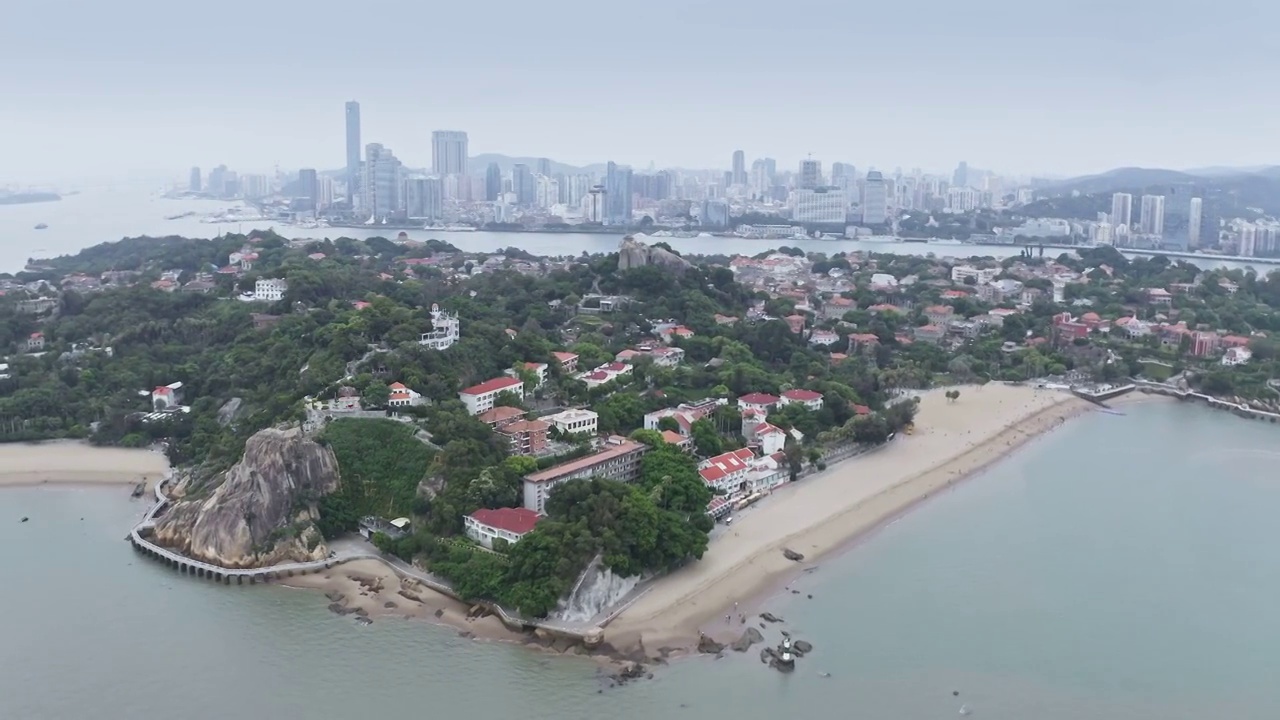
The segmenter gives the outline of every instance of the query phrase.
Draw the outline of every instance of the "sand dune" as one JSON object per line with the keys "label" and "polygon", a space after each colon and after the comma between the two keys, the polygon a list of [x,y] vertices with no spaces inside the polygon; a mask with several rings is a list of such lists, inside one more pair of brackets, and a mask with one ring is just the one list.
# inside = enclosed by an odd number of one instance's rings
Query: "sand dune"
{"label": "sand dune", "polygon": [[53,441],[37,443],[14,443],[0,444],[0,486],[55,484],[134,484],[140,482],[152,483],[162,479],[169,470],[168,459],[161,453],[153,450],[97,447],[78,441]]}
{"label": "sand dune", "polygon": [[684,647],[703,630],[712,635],[731,633],[738,628],[724,624],[723,617],[739,601],[745,610],[754,597],[799,572],[802,566],[786,559],[781,551],[784,546],[804,554],[809,562],[885,522],[933,493],[982,468],[1090,406],[1068,393],[994,384],[983,387],[963,387],[958,402],[947,401],[942,390],[923,391],[914,435],[903,435],[878,452],[838,464],[824,472],[785,486],[759,505],[740,513],[727,533],[713,540],[704,558],[657,582],[607,628],[606,639],[616,646],[634,645],[639,640],[650,653],[663,646]]}

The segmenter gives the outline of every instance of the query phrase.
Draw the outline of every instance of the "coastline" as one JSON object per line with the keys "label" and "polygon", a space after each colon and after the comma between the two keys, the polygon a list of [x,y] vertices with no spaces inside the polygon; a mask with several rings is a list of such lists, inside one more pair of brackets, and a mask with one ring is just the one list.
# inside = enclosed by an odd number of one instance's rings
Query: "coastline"
{"label": "coastline", "polygon": [[141,481],[149,488],[169,474],[170,466],[165,455],[155,450],[92,446],[86,442],[74,440],[55,440],[30,443],[0,443],[0,487],[55,485],[135,485]]}
{"label": "coastline", "polygon": [[[960,400],[948,404],[941,388],[920,393],[921,407],[914,435],[900,437],[882,451],[842,464],[784,488],[759,507],[747,510],[736,519],[731,532],[714,541],[702,560],[656,582],[606,628],[606,639],[616,647],[641,649],[649,655],[691,651],[702,633],[721,642],[735,639],[744,626],[739,622],[727,623],[720,619],[735,612],[760,611],[763,603],[820,557],[846,550],[932,496],[976,474],[1072,418],[1094,410],[1095,406],[1070,394],[1054,391],[992,384],[982,388],[962,387]],[[783,557],[783,547],[804,554],[804,562],[793,562]]]}

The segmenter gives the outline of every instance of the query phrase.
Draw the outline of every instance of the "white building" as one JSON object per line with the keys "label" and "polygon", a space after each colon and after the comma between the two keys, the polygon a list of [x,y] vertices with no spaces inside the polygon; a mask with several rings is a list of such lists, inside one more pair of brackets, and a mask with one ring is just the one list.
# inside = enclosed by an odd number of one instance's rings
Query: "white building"
{"label": "white building", "polygon": [[1229,347],[1221,360],[1221,364],[1225,366],[1235,366],[1247,364],[1252,356],[1252,352],[1248,348],[1242,347]]}
{"label": "white building", "polygon": [[[537,363],[527,362],[522,364],[523,369],[533,374],[535,378],[535,389],[543,386],[546,380],[548,367],[546,363]],[[517,371],[513,368],[503,372],[509,377],[518,377]]]}
{"label": "white building", "polygon": [[682,404],[674,408],[666,408],[648,413],[644,417],[644,428],[648,430],[657,430],[661,420],[667,417],[673,418],[677,424],[681,436],[688,437],[693,423],[714,413],[717,408],[728,404],[727,400],[722,398],[712,398],[693,403]]}
{"label": "white building", "polygon": [[500,539],[510,544],[516,543],[525,535],[533,530],[540,518],[536,512],[523,508],[506,508],[490,509],[484,508],[476,511],[464,518],[465,532],[473,540],[486,548],[493,549],[494,541]]}
{"label": "white building", "polygon": [[699,473],[708,487],[715,491],[729,493],[742,490],[751,467],[751,462],[755,456],[751,450],[745,448],[739,450],[718,455],[702,462],[699,466]]}
{"label": "white building", "polygon": [[539,419],[550,424],[564,434],[576,434],[583,433],[594,435],[598,434],[598,413],[587,409],[569,409],[548,416],[544,416]]}
{"label": "white building", "polygon": [[821,188],[813,189],[803,188],[792,191],[789,198],[789,203],[792,213],[792,220],[799,223],[845,224],[849,202],[844,190],[829,188]]}
{"label": "white building", "polygon": [[421,395],[398,381],[389,386],[390,393],[388,399],[388,405],[391,407],[405,407],[421,404]]}
{"label": "white building", "polygon": [[466,406],[470,415],[477,415],[493,408],[497,397],[504,392],[511,392],[523,397],[523,382],[516,378],[500,377],[466,388],[459,393],[459,398]]}
{"label": "white building", "polygon": [[738,398],[737,404],[742,411],[753,410],[766,415],[775,406],[779,403],[780,399],[776,396],[764,393],[749,393]]}
{"label": "white building", "polygon": [[541,514],[545,512],[546,501],[556,486],[574,479],[597,477],[629,483],[638,477],[641,457],[648,448],[644,444],[616,436],[607,440],[603,449],[591,455],[573,460],[527,475],[523,481],[523,491],[524,507]]}
{"label": "white building", "polygon": [[969,278],[973,278],[979,286],[993,281],[1000,271],[1000,268],[978,268],[968,265],[957,265],[952,268],[951,275],[952,282],[963,283]]}
{"label": "white building", "polygon": [[264,278],[256,281],[253,298],[255,301],[272,302],[281,301],[288,288],[287,280],[280,278]]}
{"label": "white building", "polygon": [[460,322],[457,316],[441,310],[437,304],[433,304],[431,310],[432,323],[434,328],[432,332],[422,334],[418,344],[435,350],[443,350],[449,348],[460,339]]}
{"label": "white building", "polygon": [[175,382],[167,385],[157,387],[150,393],[152,409],[156,412],[168,412],[176,409],[180,407],[181,399],[181,390],[183,386],[183,382]]}
{"label": "white building", "polygon": [[1143,195],[1141,199],[1140,214],[1140,232],[1147,235],[1162,236],[1164,227],[1165,195]]}
{"label": "white building", "polygon": [[823,394],[814,391],[803,389],[793,389],[782,392],[778,404],[780,407],[792,404],[801,404],[811,411],[817,411],[822,409],[823,405]]}

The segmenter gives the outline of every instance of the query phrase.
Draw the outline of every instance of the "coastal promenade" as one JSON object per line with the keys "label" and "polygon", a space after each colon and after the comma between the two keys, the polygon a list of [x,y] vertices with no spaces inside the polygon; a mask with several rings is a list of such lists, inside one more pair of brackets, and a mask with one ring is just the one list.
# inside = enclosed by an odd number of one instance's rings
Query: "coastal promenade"
{"label": "coastal promenade", "polygon": [[1271,412],[1254,408],[1244,403],[1237,403],[1204,394],[1180,389],[1169,384],[1144,381],[1135,381],[1135,385],[1139,391],[1146,393],[1154,393],[1176,398],[1180,400],[1189,400],[1202,402],[1215,409],[1227,410],[1239,416],[1254,419],[1269,421],[1273,423],[1280,422],[1280,413]]}
{"label": "coastal promenade", "polygon": [[[414,568],[407,563],[364,548],[362,543],[338,541],[333,556],[322,560],[298,563],[287,563],[258,568],[227,568],[191,558],[152,542],[146,535],[156,527],[156,518],[171,501],[163,491],[166,480],[156,484],[154,489],[156,502],[144,517],[130,532],[129,541],[135,550],[172,567],[183,573],[225,584],[253,584],[319,572],[355,560],[375,560],[383,563],[399,576],[415,581],[441,594],[461,602],[466,602],[449,583]],[[495,603],[477,602],[499,618],[507,627],[517,631],[540,630],[586,641],[600,638],[600,627],[590,622],[560,622],[527,618]]]}

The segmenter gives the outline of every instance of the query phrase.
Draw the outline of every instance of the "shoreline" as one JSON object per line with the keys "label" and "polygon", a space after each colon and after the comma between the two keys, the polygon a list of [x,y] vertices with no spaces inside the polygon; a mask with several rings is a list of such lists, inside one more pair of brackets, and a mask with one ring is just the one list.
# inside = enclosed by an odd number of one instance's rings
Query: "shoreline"
{"label": "shoreline", "polygon": [[156,450],[94,446],[79,440],[53,440],[27,443],[0,443],[0,487],[77,486],[132,486],[144,482],[148,489],[168,475],[171,470],[167,457]]}
{"label": "shoreline", "polygon": [[[795,519],[795,515],[774,507],[787,502],[815,514],[831,510],[808,526],[789,527],[790,532],[777,531],[737,552],[713,545],[700,563],[663,578],[617,617],[607,628],[606,639],[621,648],[641,648],[646,654],[694,651],[701,634],[720,641],[734,640],[745,626],[739,617],[726,624],[721,618],[738,613],[754,614],[798,576],[813,571],[815,560],[846,552],[940,492],[974,476],[1071,419],[1096,409],[1092,404],[1068,394],[1025,387],[963,387],[960,401],[939,406],[944,388],[921,392],[922,406],[915,435],[898,438],[886,451],[838,465],[783,489],[757,509],[748,510],[734,526],[757,530],[775,520]],[[1022,401],[1021,411],[998,413],[999,422],[970,440],[971,429],[960,439],[959,430],[967,425],[945,429],[945,419],[936,417],[940,409],[948,409],[953,416],[968,396],[1003,395],[996,403]],[[840,483],[857,484],[859,475],[878,475],[882,470],[889,478],[865,482],[862,494],[838,493]],[[805,554],[804,561],[794,562],[783,557],[783,547]],[[932,434],[947,442],[935,442],[933,448],[922,448],[921,436]],[[719,541],[741,542],[740,530],[735,541],[723,536]]]}

